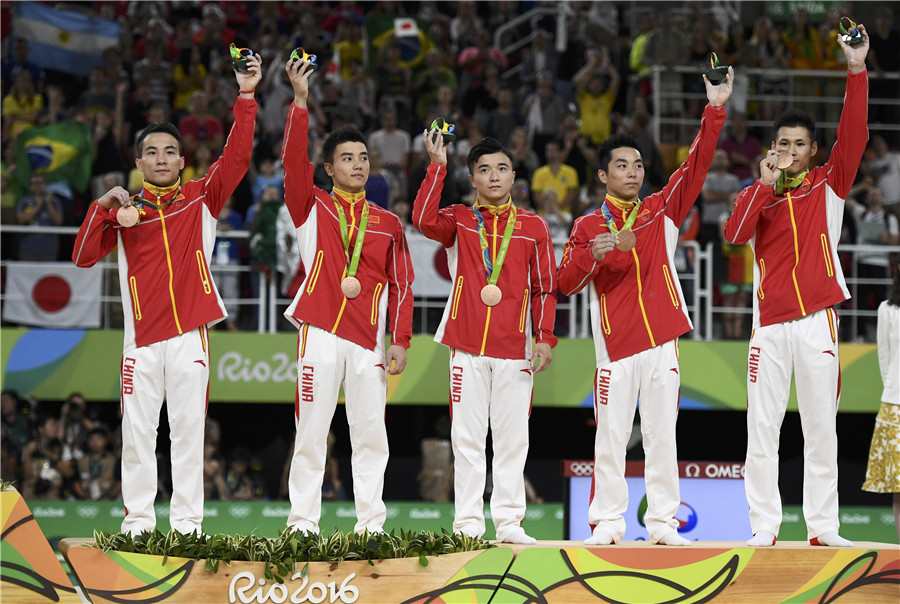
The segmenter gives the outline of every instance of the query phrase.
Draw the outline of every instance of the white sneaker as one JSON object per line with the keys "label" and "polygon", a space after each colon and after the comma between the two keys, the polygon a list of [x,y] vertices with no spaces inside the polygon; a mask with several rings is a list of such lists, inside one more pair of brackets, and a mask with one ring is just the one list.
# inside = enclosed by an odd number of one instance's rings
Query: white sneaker
{"label": "white sneaker", "polygon": [[853,542],[843,538],[836,532],[831,531],[810,540],[809,539],[810,545],[817,546],[846,547],[853,547]]}
{"label": "white sneaker", "polygon": [[678,546],[691,546],[693,542],[677,534],[677,531],[671,531],[656,542],[657,545]]}
{"label": "white sneaker", "polygon": [[774,533],[766,530],[760,530],[751,539],[746,542],[749,547],[770,547],[775,544],[776,540]]}
{"label": "white sneaker", "polygon": [[498,543],[522,544],[526,545],[535,544],[538,540],[526,534],[526,532],[521,527],[517,527],[501,539],[498,539]]}
{"label": "white sneaker", "polygon": [[591,537],[585,540],[585,545],[612,545],[616,543],[611,534],[601,529],[595,529]]}

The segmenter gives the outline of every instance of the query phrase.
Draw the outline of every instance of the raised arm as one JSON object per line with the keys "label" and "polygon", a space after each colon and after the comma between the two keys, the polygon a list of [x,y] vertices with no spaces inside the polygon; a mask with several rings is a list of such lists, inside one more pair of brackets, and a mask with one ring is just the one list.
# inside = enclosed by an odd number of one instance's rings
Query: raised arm
{"label": "raised arm", "polygon": [[413,207],[413,225],[427,237],[442,244],[445,248],[452,245],[456,235],[456,221],[451,213],[438,211],[444,180],[447,173],[447,147],[443,142],[439,131],[435,129],[425,133],[424,142],[426,150],[432,162],[427,169],[425,178],[419,188]]}
{"label": "raised arm", "polygon": [[716,87],[711,84],[705,74],[703,75],[709,103],[704,110],[699,133],[691,145],[687,159],[672,175],[660,193],[665,201],[667,215],[677,226],[682,223],[702,190],[726,117],[725,106],[733,90],[733,69],[729,67],[726,80]]}
{"label": "raised arm", "polygon": [[294,100],[290,107],[286,125],[281,159],[284,167],[285,202],[295,226],[299,227],[305,222],[314,205],[314,196],[315,186],[313,181],[314,167],[309,159],[308,144],[309,117],[308,112],[309,77],[313,71],[306,62],[288,60],[285,67],[294,91]]}
{"label": "raised arm", "polygon": [[245,175],[251,162],[257,107],[255,99],[255,90],[261,79],[261,58],[255,54],[249,58],[248,71],[244,72],[235,71],[240,93],[234,105],[234,121],[221,156],[209,169],[203,181],[206,194],[204,201],[213,216],[217,217],[226,202]]}
{"label": "raised arm", "polygon": [[867,116],[868,102],[868,73],[865,66],[865,61],[869,48],[869,36],[861,23],[857,27],[863,35],[863,43],[853,47],[846,45],[839,35],[837,39],[845,54],[848,68],[847,84],[843,107],[837,130],[836,140],[825,168],[828,174],[829,184],[839,197],[844,198],[852,186],[868,140]]}

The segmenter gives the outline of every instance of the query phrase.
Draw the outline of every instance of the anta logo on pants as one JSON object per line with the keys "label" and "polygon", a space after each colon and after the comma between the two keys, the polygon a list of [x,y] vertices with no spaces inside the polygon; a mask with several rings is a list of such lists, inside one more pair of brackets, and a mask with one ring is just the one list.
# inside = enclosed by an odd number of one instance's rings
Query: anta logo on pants
{"label": "anta logo on pants", "polygon": [[597,380],[597,402],[601,405],[607,405],[608,401],[609,388],[611,376],[611,370],[607,368],[599,370]]}
{"label": "anta logo on pants", "polygon": [[301,370],[301,400],[304,402],[313,402],[314,384],[313,385],[314,373],[314,367],[304,365]]}
{"label": "anta logo on pants", "polygon": [[461,402],[462,392],[462,388],[463,368],[458,366],[453,366],[451,370],[451,403],[457,403]]}
{"label": "anta logo on pants", "polygon": [[748,375],[750,383],[756,383],[758,378],[758,374],[760,351],[760,347],[751,346],[750,351],[748,365]]}
{"label": "anta logo on pants", "polygon": [[123,361],[122,372],[122,394],[133,394],[134,390],[134,378],[135,358],[125,357]]}

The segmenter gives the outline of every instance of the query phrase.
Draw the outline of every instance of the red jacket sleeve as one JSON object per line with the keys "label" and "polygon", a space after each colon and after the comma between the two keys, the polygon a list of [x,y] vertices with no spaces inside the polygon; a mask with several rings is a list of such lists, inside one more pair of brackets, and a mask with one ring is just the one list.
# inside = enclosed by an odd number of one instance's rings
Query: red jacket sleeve
{"label": "red jacket sleeve", "polygon": [[725,121],[726,113],[724,107],[716,107],[708,103],[704,110],[698,135],[692,143],[687,158],[671,176],[661,192],[656,194],[663,196],[667,215],[677,226],[682,223],[701,192]]}
{"label": "red jacket sleeve", "polygon": [[414,277],[413,267],[403,227],[397,222],[397,226],[387,265],[389,284],[388,300],[390,323],[391,343],[409,349],[412,330],[413,308],[413,293],[411,287]]}
{"label": "red jacket sleeve", "polygon": [[555,257],[551,238],[547,224],[543,219],[538,217],[539,222],[544,232],[536,239],[536,252],[532,260],[531,271],[531,296],[532,318],[537,343],[548,343],[552,348],[559,342],[553,332],[555,323],[557,300],[556,296],[557,276]]}
{"label": "red jacket sleeve", "polygon": [[203,184],[206,194],[204,201],[213,216],[217,217],[226,202],[245,175],[249,168],[252,154],[257,104],[254,99],[244,99],[239,97],[234,104],[234,122],[220,158],[211,166],[203,180]]}
{"label": "red jacket sleeve", "polygon": [[593,214],[580,217],[575,221],[571,235],[564,249],[564,254],[558,270],[558,283],[559,291],[568,296],[575,294],[591,282],[598,270],[600,265],[591,254],[591,248],[596,235],[600,232],[597,227],[597,217]]}
{"label": "red jacket sleeve", "polygon": [[732,244],[745,244],[754,236],[760,213],[763,207],[775,200],[774,187],[764,185],[758,179],[754,184],[741,191],[736,201],[735,210],[727,220],[724,231],[725,239]]}
{"label": "red jacket sleeve", "polygon": [[111,211],[95,201],[88,209],[86,217],[77,234],[73,250],[72,259],[75,265],[83,268],[90,267],[103,258],[116,246],[117,242],[116,230],[111,226],[118,223],[115,218],[116,210]]}
{"label": "red jacket sleeve", "polygon": [[451,246],[455,240],[457,226],[455,217],[451,211],[440,211],[439,207],[444,179],[447,173],[447,167],[432,162],[427,169],[425,178],[419,188],[413,207],[413,225],[427,237],[440,243],[445,247]]}
{"label": "red jacket sleeve", "polygon": [[314,167],[309,159],[308,148],[308,110],[297,106],[292,101],[286,125],[281,159],[284,167],[284,177],[285,201],[295,226],[299,227],[305,222],[315,203],[315,186],[313,180]]}
{"label": "red jacket sleeve", "polygon": [[830,186],[840,198],[845,198],[852,186],[868,141],[867,115],[868,101],[868,71],[863,71],[858,73],[848,73],[844,104],[837,130],[835,143],[828,160],[824,167]]}

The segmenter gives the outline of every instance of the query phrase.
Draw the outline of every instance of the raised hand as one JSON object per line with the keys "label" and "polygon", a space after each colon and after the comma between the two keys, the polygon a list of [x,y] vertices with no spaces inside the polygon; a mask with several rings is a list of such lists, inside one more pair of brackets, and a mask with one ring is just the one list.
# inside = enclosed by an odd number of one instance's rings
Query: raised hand
{"label": "raised hand", "polygon": [[865,61],[870,45],[870,40],[864,25],[857,23],[857,28],[862,35],[863,39],[862,43],[852,46],[845,43],[842,39],[842,35],[838,35],[837,40],[843,51],[847,60],[848,70],[852,73],[858,73],[865,70]]}
{"label": "raised hand", "polygon": [[705,74],[703,74],[703,79],[706,87],[707,97],[711,105],[718,107],[724,107],[733,92],[733,85],[734,73],[733,68],[729,66],[725,81],[718,85],[712,85]]}
{"label": "raised hand", "polygon": [[99,204],[108,209],[112,209],[125,206],[126,207],[131,205],[131,199],[127,190],[120,186],[116,186],[97,200]]}
{"label": "raised hand", "polygon": [[778,159],[778,153],[775,149],[770,149],[760,162],[760,175],[759,179],[761,183],[767,186],[774,186],[781,174],[781,170],[777,169]]}
{"label": "raised hand", "polygon": [[262,61],[261,56],[255,53],[251,56],[246,57],[248,61],[247,66],[247,71],[235,71],[235,75],[240,91],[251,92],[255,90],[262,78]]}
{"label": "raised hand", "polygon": [[288,59],[285,66],[285,70],[288,76],[294,91],[294,103],[301,108],[306,108],[309,91],[309,77],[315,71],[309,62]]}
{"label": "raised hand", "polygon": [[425,130],[423,134],[426,151],[433,162],[440,165],[447,166],[447,150],[449,143],[445,144],[440,130],[436,129],[429,130]]}

